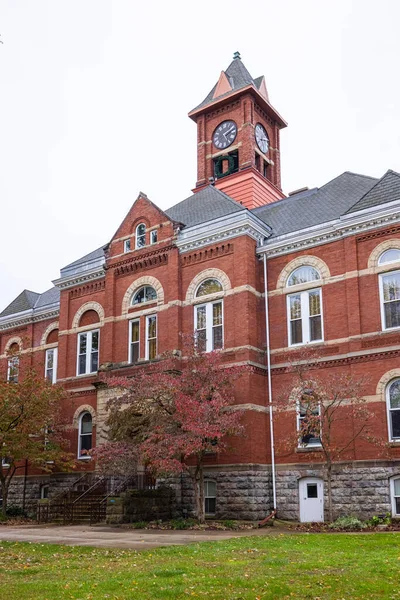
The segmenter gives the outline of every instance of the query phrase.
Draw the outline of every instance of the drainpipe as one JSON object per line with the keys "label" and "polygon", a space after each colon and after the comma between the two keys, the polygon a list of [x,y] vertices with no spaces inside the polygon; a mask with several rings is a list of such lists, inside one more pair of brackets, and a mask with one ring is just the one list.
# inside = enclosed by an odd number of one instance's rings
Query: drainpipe
{"label": "drainpipe", "polygon": [[271,369],[270,346],[269,320],[268,299],[268,287],[266,254],[264,253],[263,257],[264,269],[264,282],[265,304],[265,315],[266,335],[267,357],[267,373],[268,385],[269,407],[270,434],[271,448],[271,461],[272,477],[273,499],[273,508],[275,512],[277,508],[276,491],[275,455],[274,439],[273,416],[272,393],[272,378]]}

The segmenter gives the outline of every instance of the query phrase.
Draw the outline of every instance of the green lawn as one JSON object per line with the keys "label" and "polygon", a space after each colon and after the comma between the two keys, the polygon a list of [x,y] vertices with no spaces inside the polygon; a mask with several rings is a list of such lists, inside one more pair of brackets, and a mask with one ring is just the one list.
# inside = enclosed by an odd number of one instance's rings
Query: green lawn
{"label": "green lawn", "polygon": [[72,599],[154,599],[207,598],[228,600],[239,599],[333,599],[400,599],[400,534],[394,534],[319,534],[281,535],[259,537],[238,538],[223,542],[195,544],[184,547],[172,547],[143,552],[36,544],[1,542],[0,547],[0,598],[9,600],[32,599],[49,600]]}

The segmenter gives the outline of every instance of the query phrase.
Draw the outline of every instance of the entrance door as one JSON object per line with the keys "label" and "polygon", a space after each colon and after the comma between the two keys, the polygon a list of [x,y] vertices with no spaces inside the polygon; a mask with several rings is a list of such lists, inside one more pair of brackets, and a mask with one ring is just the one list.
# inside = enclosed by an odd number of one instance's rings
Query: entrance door
{"label": "entrance door", "polygon": [[324,522],[324,499],[323,480],[315,477],[310,477],[299,480],[300,519],[301,522]]}

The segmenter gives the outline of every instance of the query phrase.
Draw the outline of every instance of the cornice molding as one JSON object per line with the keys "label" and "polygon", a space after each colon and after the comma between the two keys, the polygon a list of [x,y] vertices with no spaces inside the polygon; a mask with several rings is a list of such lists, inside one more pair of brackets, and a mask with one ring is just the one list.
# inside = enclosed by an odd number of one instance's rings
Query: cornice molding
{"label": "cornice molding", "polygon": [[279,256],[319,245],[326,244],[345,237],[364,232],[368,232],[379,227],[384,227],[396,223],[400,223],[400,210],[399,203],[397,202],[384,207],[380,206],[378,211],[374,206],[374,210],[362,215],[346,215],[334,221],[296,232],[290,233],[273,239],[257,249],[258,254],[266,253],[269,258]]}
{"label": "cornice molding", "polygon": [[185,228],[181,231],[177,240],[177,246],[181,254],[185,252],[229,239],[244,235],[248,235],[256,241],[258,246],[265,243],[265,239],[271,235],[271,228],[245,209],[241,212],[235,213],[214,220],[194,226]]}
{"label": "cornice molding", "polygon": [[104,278],[105,274],[104,266],[87,271],[83,271],[79,273],[57,279],[52,282],[55,286],[61,290],[70,288],[83,283],[97,279]]}
{"label": "cornice molding", "polygon": [[16,315],[12,315],[6,320],[0,322],[0,331],[4,331],[25,325],[41,321],[54,318],[59,316],[59,305],[56,306],[58,307],[35,314],[32,310],[20,314],[20,316]]}

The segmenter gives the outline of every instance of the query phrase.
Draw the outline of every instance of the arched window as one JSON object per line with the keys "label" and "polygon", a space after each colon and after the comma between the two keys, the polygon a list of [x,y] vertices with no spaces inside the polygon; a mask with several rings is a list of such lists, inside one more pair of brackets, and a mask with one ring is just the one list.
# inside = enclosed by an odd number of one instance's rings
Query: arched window
{"label": "arched window", "polygon": [[[194,317],[197,342],[199,350],[208,352],[223,348],[223,304],[222,300],[218,300],[196,305],[194,309],[195,313]],[[203,297],[223,291],[221,283],[216,279],[207,279],[198,286],[195,296],[196,298]]]}
{"label": "arched window", "polygon": [[146,243],[146,227],[144,223],[140,223],[136,228],[135,241],[135,248],[138,249],[144,247]]}
{"label": "arched window", "polygon": [[395,249],[390,249],[383,252],[380,256],[378,260],[378,265],[383,265],[391,263],[400,261],[400,249],[393,248]]}
{"label": "arched window", "polygon": [[320,280],[320,275],[316,269],[310,266],[301,266],[294,270],[290,275],[287,282],[287,287],[292,286],[310,282]]}
{"label": "arched window", "polygon": [[400,440],[400,379],[394,379],[387,387],[386,395],[387,409],[389,433],[389,439],[392,441]]}
{"label": "arched window", "polygon": [[[287,295],[288,331],[289,345],[292,346],[314,342],[319,342],[323,340],[322,307],[321,288],[316,288]],[[315,281],[320,281],[321,277],[317,270],[312,267],[305,265],[294,270],[289,276],[287,282],[287,287],[307,283],[312,287]]]}
{"label": "arched window", "polygon": [[84,412],[81,416],[79,420],[79,429],[78,452],[78,459],[89,459],[88,451],[92,448],[92,434],[93,428],[92,417],[89,412]]}
{"label": "arched window", "polygon": [[146,302],[155,301],[157,300],[157,294],[154,288],[150,286],[143,286],[133,295],[131,303],[133,305],[135,305]]}

